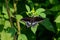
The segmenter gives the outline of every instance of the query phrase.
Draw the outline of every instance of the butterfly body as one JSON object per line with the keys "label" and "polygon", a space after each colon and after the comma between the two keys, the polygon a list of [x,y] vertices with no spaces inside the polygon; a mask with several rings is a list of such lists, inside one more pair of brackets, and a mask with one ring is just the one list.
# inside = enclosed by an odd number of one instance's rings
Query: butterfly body
{"label": "butterfly body", "polygon": [[34,26],[43,20],[43,18],[39,17],[27,17],[20,20],[27,22],[26,23],[26,25],[27,27]]}

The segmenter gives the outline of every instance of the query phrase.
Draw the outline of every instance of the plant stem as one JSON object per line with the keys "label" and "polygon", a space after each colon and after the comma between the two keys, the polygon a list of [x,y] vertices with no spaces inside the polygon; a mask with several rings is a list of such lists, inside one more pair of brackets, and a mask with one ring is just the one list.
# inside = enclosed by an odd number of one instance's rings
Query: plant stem
{"label": "plant stem", "polygon": [[[16,18],[16,25],[17,31],[15,35],[15,40],[18,40],[18,36],[20,33],[20,25],[18,20]],[[13,0],[14,12],[14,17],[16,17],[17,10],[17,6],[16,8],[18,0]]]}
{"label": "plant stem", "polygon": [[12,20],[11,19],[10,10],[8,4],[8,0],[5,0],[6,4],[7,14],[8,14],[11,26],[13,26]]}

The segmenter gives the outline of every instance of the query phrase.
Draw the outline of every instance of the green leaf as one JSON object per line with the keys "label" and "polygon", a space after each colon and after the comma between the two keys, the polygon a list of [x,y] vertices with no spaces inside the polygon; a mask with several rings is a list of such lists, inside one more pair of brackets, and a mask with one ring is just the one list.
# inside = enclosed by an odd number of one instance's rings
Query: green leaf
{"label": "green leaf", "polygon": [[57,4],[59,2],[56,0],[50,0],[48,1],[52,4]]}
{"label": "green leaf", "polygon": [[40,16],[44,18],[46,18],[46,14],[42,12],[46,11],[44,10],[46,9],[40,8],[38,9],[37,9],[34,15],[36,16]]}
{"label": "green leaf", "polygon": [[8,14],[7,14],[3,16],[5,17],[3,18],[9,19]]}
{"label": "green leaf", "polygon": [[60,16],[59,14],[55,20],[56,23],[60,23]]}
{"label": "green leaf", "polygon": [[19,22],[22,23],[24,26],[25,24],[25,22],[21,21]]}
{"label": "green leaf", "polygon": [[48,18],[47,18],[42,22],[41,23],[44,27],[50,31],[51,31],[55,32],[54,28],[50,22]]}
{"label": "green leaf", "polygon": [[30,12],[26,12],[26,14],[30,17],[32,17],[34,15]]}
{"label": "green leaf", "polygon": [[59,32],[60,30],[60,23],[56,23],[57,29]]}
{"label": "green leaf", "polygon": [[31,31],[35,34],[37,30],[38,25],[37,25],[33,27],[31,27]]}
{"label": "green leaf", "polygon": [[6,7],[3,5],[3,8],[2,13],[6,14],[4,16],[7,20],[9,17],[8,16]]}
{"label": "green leaf", "polygon": [[57,39],[60,40],[60,37]]}
{"label": "green leaf", "polygon": [[57,1],[55,0],[49,0],[50,3],[53,4],[57,3]]}
{"label": "green leaf", "polygon": [[26,36],[27,35],[21,34],[18,36],[18,40],[28,40]]}
{"label": "green leaf", "polygon": [[56,40],[56,38],[53,39]]}
{"label": "green leaf", "polygon": [[[2,13],[6,14],[4,16],[7,20],[9,18],[6,7],[5,6],[4,4],[2,8]],[[15,10],[11,7],[9,7],[10,11],[9,9],[10,15],[10,16],[14,16],[12,14],[14,11]],[[10,5],[9,4],[9,6],[10,6]]]}
{"label": "green leaf", "polygon": [[16,15],[16,18],[19,22],[20,20],[20,19],[24,18],[20,15]]}
{"label": "green leaf", "polygon": [[27,5],[25,5],[28,12],[30,12],[30,7]]}
{"label": "green leaf", "polygon": [[54,0],[50,0],[48,1],[52,4]]}
{"label": "green leaf", "polygon": [[10,8],[11,13],[15,12],[14,11],[14,9],[12,8]]}
{"label": "green leaf", "polygon": [[3,5],[2,13],[7,14],[7,11],[5,6]]}
{"label": "green leaf", "polygon": [[59,12],[55,20],[54,21],[56,22],[57,30],[60,31],[60,12]]}
{"label": "green leaf", "polygon": [[53,6],[50,10],[55,11],[59,11],[60,9],[60,5],[55,5],[57,6]]}
{"label": "green leaf", "polygon": [[46,14],[44,13],[39,14],[41,17],[46,18]]}
{"label": "green leaf", "polygon": [[45,9],[41,8],[40,8],[36,10],[36,13],[40,14],[41,13],[45,11]]}
{"label": "green leaf", "polygon": [[9,21],[5,21],[5,23],[4,28],[7,29],[9,27],[11,27],[11,25]]}
{"label": "green leaf", "polygon": [[13,40],[12,36],[11,38],[11,33],[8,33],[3,30],[1,33],[1,40]]}
{"label": "green leaf", "polygon": [[41,16],[42,18],[46,18],[46,14],[44,13],[36,14],[38,13],[34,14],[34,16]]}
{"label": "green leaf", "polygon": [[4,18],[0,18],[0,24],[4,24],[5,23],[5,19]]}

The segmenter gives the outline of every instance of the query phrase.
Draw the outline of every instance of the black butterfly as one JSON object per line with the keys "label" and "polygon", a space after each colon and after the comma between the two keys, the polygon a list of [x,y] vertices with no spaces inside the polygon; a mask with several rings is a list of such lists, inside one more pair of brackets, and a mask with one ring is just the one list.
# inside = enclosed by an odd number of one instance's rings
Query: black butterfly
{"label": "black butterfly", "polygon": [[26,23],[26,25],[27,27],[34,26],[43,20],[43,18],[41,17],[27,17],[20,20],[27,22]]}

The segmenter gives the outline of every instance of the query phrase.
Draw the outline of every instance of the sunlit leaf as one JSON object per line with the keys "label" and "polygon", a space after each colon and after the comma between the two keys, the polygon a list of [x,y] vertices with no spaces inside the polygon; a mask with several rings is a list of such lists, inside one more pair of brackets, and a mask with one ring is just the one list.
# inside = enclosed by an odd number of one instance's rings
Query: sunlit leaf
{"label": "sunlit leaf", "polygon": [[56,23],[60,23],[60,16],[59,14],[55,20]]}
{"label": "sunlit leaf", "polygon": [[12,36],[11,38],[11,33],[8,33],[3,30],[1,33],[1,40],[13,40]]}
{"label": "sunlit leaf", "polygon": [[9,18],[8,14],[7,13],[6,15],[3,16],[7,19]]}
{"label": "sunlit leaf", "polygon": [[20,20],[20,19],[24,18],[20,15],[16,15],[16,18],[19,22]]}
{"label": "sunlit leaf", "polygon": [[11,27],[11,25],[9,21],[5,21],[4,29],[5,27],[5,29],[9,27]]}
{"label": "sunlit leaf", "polygon": [[41,17],[46,18],[46,14],[44,13],[39,14]]}
{"label": "sunlit leaf", "polygon": [[40,14],[41,13],[45,11],[46,10],[42,8],[38,8],[36,11],[36,13]]}
{"label": "sunlit leaf", "polygon": [[7,14],[7,13],[6,6],[5,8],[3,4],[2,12],[5,14]]}
{"label": "sunlit leaf", "polygon": [[[3,7],[2,7],[2,13],[6,14],[3,16],[7,19],[9,18],[8,13],[7,13],[7,8],[5,7],[5,5],[3,5]],[[13,8],[9,7],[10,10],[9,10],[10,16],[12,16],[12,14],[14,12],[14,9]],[[9,6],[10,6],[10,5]]]}
{"label": "sunlit leaf", "polygon": [[5,23],[5,19],[4,18],[0,18],[0,24],[4,24]]}
{"label": "sunlit leaf", "polygon": [[28,12],[30,12],[30,7],[27,5],[25,5]]}
{"label": "sunlit leaf", "polygon": [[6,14],[4,16],[7,20],[9,17],[8,16],[6,7],[3,5],[2,12],[2,13]]}
{"label": "sunlit leaf", "polygon": [[32,17],[33,14],[30,12],[26,12],[26,14],[30,17]]}
{"label": "sunlit leaf", "polygon": [[37,30],[38,25],[37,27],[37,25],[33,27],[31,27],[31,31],[35,34]]}
{"label": "sunlit leaf", "polygon": [[46,18],[46,14],[42,12],[46,11],[44,10],[46,9],[40,8],[38,9],[37,9],[34,15],[36,16],[40,16],[44,18]]}
{"label": "sunlit leaf", "polygon": [[18,36],[18,40],[28,40],[26,36],[27,35],[21,34]]}

